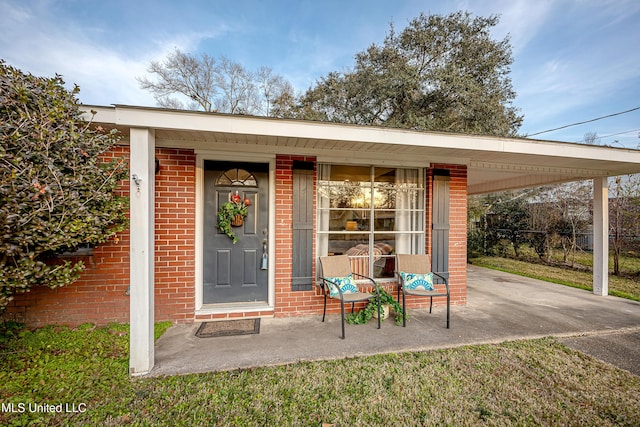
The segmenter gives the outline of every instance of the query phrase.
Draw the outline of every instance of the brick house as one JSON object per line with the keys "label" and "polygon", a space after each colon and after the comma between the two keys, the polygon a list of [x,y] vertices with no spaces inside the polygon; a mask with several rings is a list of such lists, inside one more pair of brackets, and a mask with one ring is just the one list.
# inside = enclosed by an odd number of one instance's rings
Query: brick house
{"label": "brick house", "polygon": [[[39,288],[15,298],[8,314],[31,325],[131,322],[131,374],[147,373],[153,366],[153,322],[168,320],[178,323],[245,317],[278,317],[322,314],[323,299],[315,285],[318,256],[336,254],[349,254],[354,268],[393,289],[394,253],[431,253],[434,270],[449,276],[453,306],[466,303],[466,223],[467,195],[590,178],[594,179],[595,239],[594,293],[607,295],[607,177],[640,172],[639,151],[534,140],[474,136],[195,112],[118,105],[113,107],[90,107],[98,112],[93,122],[105,128],[118,128],[124,135],[123,143],[111,155],[129,157],[131,179],[122,188],[130,197],[130,231],[119,235],[119,241],[97,247],[87,261],[88,269],[75,285],[53,290]],[[235,193],[252,202],[244,224],[233,229],[239,239],[237,244],[217,229],[217,209]],[[330,301],[329,312],[339,313],[339,304]],[[419,307],[428,301],[414,300],[409,307]]]}

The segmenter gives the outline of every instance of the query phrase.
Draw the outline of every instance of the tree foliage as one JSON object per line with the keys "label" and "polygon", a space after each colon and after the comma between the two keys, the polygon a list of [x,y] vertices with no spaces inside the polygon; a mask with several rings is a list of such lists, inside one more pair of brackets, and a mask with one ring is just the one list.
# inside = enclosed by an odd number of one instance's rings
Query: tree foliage
{"label": "tree foliage", "polygon": [[[142,88],[151,92],[160,106],[167,108],[202,110],[209,112],[220,112],[236,114],[270,115],[273,107],[280,98],[293,99],[293,86],[281,76],[274,74],[270,67],[262,67],[256,72],[249,71],[244,66],[225,57],[215,58],[205,53],[198,56],[176,50],[163,61],[151,61],[147,71],[155,77],[155,81],[145,76],[137,78]],[[180,100],[185,98],[189,101]]]}
{"label": "tree foliage", "polygon": [[526,199],[523,197],[525,193],[504,192],[487,196],[488,209],[486,219],[487,238],[493,247],[501,240],[508,240],[512,245],[517,258],[518,257],[520,246],[527,241],[528,232],[530,229],[530,217]]}
{"label": "tree foliage", "polygon": [[511,104],[515,96],[509,76],[512,57],[508,38],[498,41],[491,39],[490,31],[498,22],[498,16],[474,17],[468,12],[456,12],[446,16],[422,14],[411,22],[402,32],[397,33],[392,26],[382,45],[373,45],[356,55],[354,69],[344,72],[331,72],[305,93],[298,102],[278,111],[283,116],[326,121],[465,133],[508,136],[515,135],[523,119]]}
{"label": "tree foliage", "polygon": [[127,199],[114,192],[126,174],[127,166],[123,158],[104,163],[100,157],[115,145],[119,138],[115,131],[107,133],[100,129],[93,129],[83,118],[76,95],[79,91],[77,86],[71,91],[65,90],[62,77],[42,78],[26,74],[0,60],[0,232],[0,312],[4,309],[15,293],[27,291],[35,284],[54,288],[72,283],[84,268],[83,262],[75,259],[61,260],[57,256],[83,245],[94,245],[104,242],[127,226]]}

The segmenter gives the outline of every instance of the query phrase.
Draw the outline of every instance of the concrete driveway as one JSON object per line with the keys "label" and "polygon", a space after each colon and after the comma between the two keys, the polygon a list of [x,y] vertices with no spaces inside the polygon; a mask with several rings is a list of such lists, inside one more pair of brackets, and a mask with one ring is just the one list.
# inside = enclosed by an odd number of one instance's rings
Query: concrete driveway
{"label": "concrete driveway", "polygon": [[406,328],[396,326],[392,320],[386,320],[378,331],[373,321],[366,325],[347,325],[345,340],[340,339],[340,317],[332,314],[324,324],[320,316],[262,319],[260,334],[228,337],[199,338],[194,335],[199,324],[179,325],[173,326],[157,341],[155,351],[155,367],[149,375],[154,376],[194,373],[284,364],[307,360],[322,360],[385,353],[426,350],[554,336],[567,345],[640,375],[640,303],[615,297],[597,297],[590,292],[477,267],[468,266],[468,303],[464,306],[452,306],[450,330],[445,328],[445,306],[435,306],[432,315],[426,310],[409,310],[410,320]]}

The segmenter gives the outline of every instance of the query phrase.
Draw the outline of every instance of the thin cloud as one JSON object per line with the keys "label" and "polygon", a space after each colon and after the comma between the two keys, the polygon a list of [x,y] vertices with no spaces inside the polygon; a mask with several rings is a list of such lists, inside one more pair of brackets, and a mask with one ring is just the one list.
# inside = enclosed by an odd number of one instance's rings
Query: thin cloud
{"label": "thin cloud", "polygon": [[149,61],[163,59],[176,48],[186,51],[195,50],[202,40],[214,37],[228,28],[218,26],[216,31],[193,31],[173,36],[169,33],[156,35],[147,45],[146,55],[137,54],[145,49],[140,46],[136,47],[133,42],[128,45],[126,50],[105,43],[99,38],[105,36],[105,29],[96,27],[80,27],[55,20],[48,9],[32,8],[5,2],[0,5],[4,13],[0,19],[0,25],[3,29],[0,39],[0,47],[7,63],[35,75],[44,76],[62,75],[69,89],[76,83],[81,88],[79,99],[84,103],[106,105],[119,103],[152,106],[156,104],[151,94],[140,89],[136,77],[145,75]]}

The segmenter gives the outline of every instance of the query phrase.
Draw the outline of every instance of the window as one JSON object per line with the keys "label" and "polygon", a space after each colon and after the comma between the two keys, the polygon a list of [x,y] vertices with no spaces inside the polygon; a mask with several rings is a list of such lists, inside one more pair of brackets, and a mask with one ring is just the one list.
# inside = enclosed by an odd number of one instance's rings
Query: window
{"label": "window", "polygon": [[349,255],[354,272],[376,278],[389,278],[394,276],[396,253],[424,253],[425,241],[425,196],[423,170],[419,169],[337,165],[318,165],[318,255]]}
{"label": "window", "polygon": [[224,171],[218,178],[216,182],[216,186],[257,186],[257,181],[253,174],[243,169],[238,168],[234,168]]}

